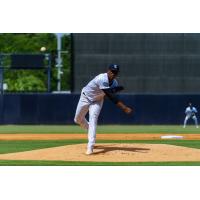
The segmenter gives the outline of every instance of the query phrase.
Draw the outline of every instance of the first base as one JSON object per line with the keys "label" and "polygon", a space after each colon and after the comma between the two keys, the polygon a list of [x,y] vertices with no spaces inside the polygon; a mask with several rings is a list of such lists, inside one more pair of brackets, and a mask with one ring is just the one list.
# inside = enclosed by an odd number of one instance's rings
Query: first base
{"label": "first base", "polygon": [[183,139],[183,136],[171,135],[164,135],[166,136],[161,136],[161,139]]}

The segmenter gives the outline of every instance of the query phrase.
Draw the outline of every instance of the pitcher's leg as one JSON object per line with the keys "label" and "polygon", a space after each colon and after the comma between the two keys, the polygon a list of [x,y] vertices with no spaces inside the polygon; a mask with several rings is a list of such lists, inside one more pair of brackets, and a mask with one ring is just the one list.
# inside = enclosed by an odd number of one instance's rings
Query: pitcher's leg
{"label": "pitcher's leg", "polygon": [[99,101],[101,102],[95,102],[95,103],[90,105],[89,110],[89,122],[88,139],[88,149],[93,149],[93,147],[96,141],[96,130],[98,118],[103,104],[103,101]]}
{"label": "pitcher's leg", "polygon": [[74,122],[78,124],[83,128],[87,130],[89,126],[89,124],[85,117],[85,116],[87,113],[89,109],[89,104],[85,101],[83,100],[85,99],[80,98],[79,102],[78,103],[75,116],[74,121]]}

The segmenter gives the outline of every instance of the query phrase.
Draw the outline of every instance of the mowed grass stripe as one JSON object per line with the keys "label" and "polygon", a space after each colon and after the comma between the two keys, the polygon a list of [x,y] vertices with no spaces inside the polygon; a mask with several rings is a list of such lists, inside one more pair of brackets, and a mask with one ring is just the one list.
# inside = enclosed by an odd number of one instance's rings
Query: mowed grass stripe
{"label": "mowed grass stripe", "polygon": [[77,144],[86,143],[86,140],[63,140],[47,141],[41,140],[43,141],[36,140],[38,141],[0,141],[0,154],[10,153],[27,151],[39,149],[55,147],[66,145]]}
{"label": "mowed grass stripe", "polygon": [[7,160],[0,160],[0,166],[200,166],[200,162],[89,162],[63,161],[29,161],[17,160],[13,161]]}
{"label": "mowed grass stripe", "polygon": [[[102,133],[168,133],[166,134],[175,133],[180,133],[178,134],[185,133],[189,133],[200,134],[200,129],[195,128],[195,126],[188,126],[184,129],[183,127],[182,129],[182,125],[177,126],[171,125],[147,125],[98,125],[97,128],[97,133],[101,134]],[[19,133],[49,133],[86,133],[86,131],[75,125],[60,125],[58,126],[52,125],[3,125],[1,126],[0,127],[0,133],[14,133],[12,134]]]}

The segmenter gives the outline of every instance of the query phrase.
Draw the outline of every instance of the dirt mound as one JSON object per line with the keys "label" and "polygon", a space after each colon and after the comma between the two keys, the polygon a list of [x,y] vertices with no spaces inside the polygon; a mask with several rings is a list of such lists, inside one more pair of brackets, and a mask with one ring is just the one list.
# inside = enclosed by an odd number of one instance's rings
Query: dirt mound
{"label": "dirt mound", "polygon": [[0,160],[46,160],[69,161],[87,161],[92,162],[90,161],[101,162],[149,162],[172,161],[200,161],[200,149],[196,149],[190,148],[171,145],[161,144],[123,144],[109,143],[111,144],[105,143],[107,144],[97,144],[94,150],[94,154],[89,156],[85,154],[86,144],[81,144],[69,145],[51,148],[42,149],[30,151],[14,153],[4,154],[0,154]]}

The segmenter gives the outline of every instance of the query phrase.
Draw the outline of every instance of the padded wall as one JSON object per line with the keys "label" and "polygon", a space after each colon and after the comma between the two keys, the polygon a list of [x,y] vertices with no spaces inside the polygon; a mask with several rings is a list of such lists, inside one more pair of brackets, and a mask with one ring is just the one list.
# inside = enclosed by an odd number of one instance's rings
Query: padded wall
{"label": "padded wall", "polygon": [[[193,104],[200,112],[200,95],[132,95],[120,95],[119,98],[123,100],[128,105],[134,108],[134,114],[129,116],[124,113],[111,102],[109,100],[105,100],[102,110],[99,117],[99,124],[182,124],[185,116],[184,111],[189,101],[193,102]],[[65,124],[63,125],[74,124],[74,116],[79,98],[79,95],[73,94],[74,95],[66,94],[7,94],[3,95],[0,95],[0,124]],[[199,119],[199,114],[197,116]]]}

